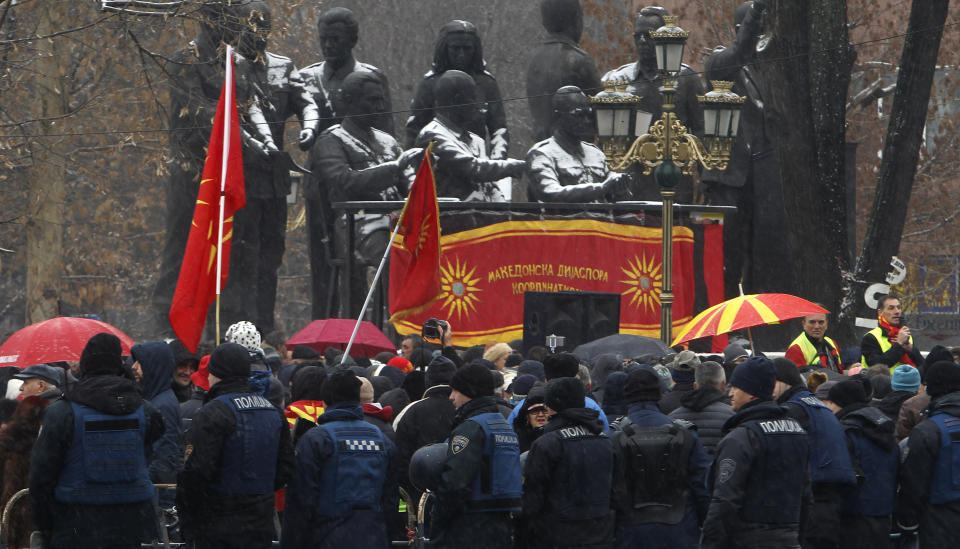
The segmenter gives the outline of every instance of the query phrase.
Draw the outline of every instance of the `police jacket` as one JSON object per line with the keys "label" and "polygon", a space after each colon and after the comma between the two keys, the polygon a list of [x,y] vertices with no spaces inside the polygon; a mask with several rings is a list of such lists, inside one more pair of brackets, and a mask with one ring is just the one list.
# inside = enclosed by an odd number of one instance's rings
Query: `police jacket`
{"label": "police jacket", "polygon": [[[110,488],[117,490],[118,503],[89,504],[64,501],[80,499],[56,494],[63,473],[67,470],[69,455],[78,450],[75,446],[77,439],[75,410],[79,407],[93,418],[96,414],[118,417],[128,423],[132,416],[142,416],[144,424],[138,422],[134,439],[142,460],[143,469],[136,477],[149,483],[145,457],[148,448],[164,433],[163,419],[155,407],[143,399],[134,380],[112,375],[85,376],[66,392],[63,400],[56,401],[45,410],[42,429],[31,454],[29,483],[32,516],[38,530],[50,533],[50,544],[55,547],[96,548],[106,546],[135,545],[153,538],[155,534],[151,484],[149,493],[142,499],[128,490],[134,483],[116,483]],[[80,479],[108,471],[80,469]],[[95,524],[105,525],[103,530],[91,529]]]}
{"label": "police jacket", "polygon": [[856,487],[848,490],[844,509],[848,514],[855,515],[888,517],[892,514],[897,486],[897,478],[900,462],[900,448],[894,436],[894,421],[885,415],[881,410],[862,404],[854,404],[843,408],[837,412],[845,433],[858,482]]}
{"label": "police jacket", "polygon": [[[191,540],[207,537],[229,541],[236,540],[239,546],[253,539],[272,538],[274,498],[273,491],[283,487],[291,476],[294,466],[294,457],[289,427],[281,409],[260,409],[266,399],[251,393],[246,379],[230,378],[215,384],[206,395],[204,406],[195,413],[187,437],[187,460],[178,480],[177,500],[184,536]],[[238,431],[238,416],[246,423],[245,411],[238,411],[237,406],[244,408],[259,408],[251,415],[271,421],[247,423],[249,432]],[[274,463],[246,453],[249,448],[263,450],[264,455],[275,456]],[[277,450],[264,447],[263,441],[273,440]],[[239,405],[226,402],[226,396],[240,399]],[[241,465],[242,460],[255,465],[251,468]],[[276,422],[271,420],[271,412],[275,412]]]}
{"label": "police jacket", "polygon": [[960,543],[960,534],[957,530],[955,521],[960,512],[960,494],[952,482],[940,479],[937,475],[952,474],[955,479],[960,473],[956,464],[960,462],[953,455],[949,438],[943,436],[943,424],[949,434],[960,432],[960,392],[954,392],[930,400],[929,415],[910,432],[903,462],[900,472],[900,491],[896,506],[896,521],[903,525],[919,525],[920,536],[930,541],[929,547],[951,547]]}
{"label": "police jacket", "polygon": [[387,535],[387,512],[396,509],[397,497],[395,446],[378,428],[366,422],[361,406],[355,402],[333,404],[318,419],[318,428],[312,428],[303,435],[297,445],[297,464],[295,474],[287,489],[283,534],[283,546],[288,549],[355,547],[386,547],[389,543]]}
{"label": "police jacket", "polygon": [[809,446],[806,433],[797,421],[787,415],[784,409],[769,401],[753,401],[744,405],[724,426],[726,434],[718,446],[711,478],[713,493],[708,513],[703,525],[701,547],[705,549],[724,548],[729,546],[746,547],[762,543],[764,547],[797,546],[801,509],[812,501],[807,470]]}
{"label": "police jacket", "polygon": [[797,420],[809,436],[810,462],[810,483],[826,483],[852,485],[857,482],[846,446],[842,427],[834,414],[804,386],[795,386],[784,392],[776,401],[784,407],[787,414]]}
{"label": "police jacket", "polygon": [[613,448],[596,411],[585,408],[569,408],[553,416],[544,428],[544,434],[532,444],[524,466],[523,512],[530,542],[542,547],[601,547],[603,543],[612,543],[614,520],[611,498],[613,483]]}
{"label": "police jacket", "polygon": [[[517,458],[509,471],[493,471],[486,469],[493,462],[485,454],[486,436],[485,429],[480,422],[470,419],[493,413],[509,428],[502,416],[494,398],[490,395],[473,399],[465,404],[459,409],[454,422],[454,427],[450,435],[447,456],[436,493],[437,503],[433,516],[434,524],[440,527],[467,513],[474,514],[484,514],[483,502],[478,501],[477,483],[481,476],[516,473],[515,497],[519,499],[520,488],[519,461],[519,446],[513,433]],[[500,478],[489,478],[495,485]]]}

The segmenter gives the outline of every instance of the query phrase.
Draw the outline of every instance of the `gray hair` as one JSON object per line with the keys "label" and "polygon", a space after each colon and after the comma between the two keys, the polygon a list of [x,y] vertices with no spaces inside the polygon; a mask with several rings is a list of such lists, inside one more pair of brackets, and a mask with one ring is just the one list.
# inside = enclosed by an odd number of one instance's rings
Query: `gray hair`
{"label": "gray hair", "polygon": [[579,371],[576,377],[581,381],[584,386],[585,390],[590,390],[591,380],[590,371],[588,367],[581,363],[579,367]]}
{"label": "gray hair", "polygon": [[695,382],[699,388],[711,387],[719,389],[722,384],[726,381],[725,372],[722,366],[716,362],[712,361],[705,361],[695,368]]}

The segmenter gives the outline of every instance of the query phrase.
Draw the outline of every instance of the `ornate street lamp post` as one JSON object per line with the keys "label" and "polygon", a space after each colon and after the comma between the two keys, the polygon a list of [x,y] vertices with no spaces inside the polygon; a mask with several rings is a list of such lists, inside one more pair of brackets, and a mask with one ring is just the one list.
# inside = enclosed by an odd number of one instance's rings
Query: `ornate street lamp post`
{"label": "ornate street lamp post", "polygon": [[[664,16],[665,25],[649,34],[655,43],[658,69],[662,83],[660,90],[663,102],[661,118],[650,126],[646,134],[639,135],[625,153],[607,156],[615,170],[624,171],[636,163],[645,175],[653,174],[662,198],[662,262],[663,280],[660,298],[661,310],[661,340],[671,343],[673,294],[672,290],[673,204],[675,189],[681,175],[691,174],[699,164],[710,170],[725,170],[739,127],[739,111],[745,99],[731,92],[732,82],[711,81],[712,91],[698,98],[704,110],[705,132],[703,144],[696,136],[689,134],[674,112],[677,87],[684,47],[689,33],[678,27],[676,16]],[[598,107],[598,121],[600,118],[600,102],[594,100]],[[601,127],[600,137],[602,142],[604,137]]]}

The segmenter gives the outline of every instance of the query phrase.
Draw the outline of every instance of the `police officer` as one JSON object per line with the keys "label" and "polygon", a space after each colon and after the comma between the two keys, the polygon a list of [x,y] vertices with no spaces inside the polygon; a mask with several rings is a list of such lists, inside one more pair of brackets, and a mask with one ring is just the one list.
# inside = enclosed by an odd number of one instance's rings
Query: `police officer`
{"label": "police officer", "polygon": [[32,517],[48,548],[90,548],[139,547],[140,543],[154,539],[156,534],[153,507],[154,487],[150,480],[145,450],[164,433],[164,424],[160,413],[148,402],[144,400],[131,376],[127,377],[122,361],[120,340],[112,334],[98,333],[88,341],[80,357],[80,380],[59,400],[50,405],[44,413],[42,428],[31,454],[29,483]]}
{"label": "police officer", "polygon": [[178,479],[177,504],[182,520],[181,532],[191,548],[270,548],[274,535],[274,491],[284,486],[292,474],[294,458],[289,429],[283,414],[261,395],[253,393],[248,384],[251,362],[250,353],[239,343],[223,343],[215,349],[208,363],[210,390],[205,396],[205,404],[194,416],[187,437],[187,461]]}
{"label": "police officer", "polygon": [[896,508],[896,521],[902,530],[920,532],[920,549],[955,547],[960,543],[960,531],[956,527],[960,512],[960,490],[956,482],[960,475],[960,457],[954,441],[960,434],[960,367],[949,361],[940,361],[930,366],[925,374],[926,390],[931,399],[928,416],[910,432],[900,476],[900,494]]}
{"label": "police officer", "polygon": [[543,434],[532,445],[524,465],[523,510],[524,535],[526,547],[547,549],[569,547],[613,548],[614,516],[610,503],[613,478],[613,450],[597,411],[585,408],[585,388],[578,379],[566,377],[552,380],[546,386],[545,401],[550,417]]}
{"label": "police officer", "polygon": [[643,541],[645,549],[697,549],[699,541],[698,530],[709,504],[707,477],[712,462],[695,433],[693,424],[682,420],[674,420],[661,413],[657,403],[661,397],[659,377],[652,369],[638,368],[629,373],[625,385],[625,396],[628,403],[627,416],[615,423],[612,438],[615,458],[613,498],[617,516],[616,540],[619,548],[635,547],[639,539]]}
{"label": "police officer", "polygon": [[702,532],[701,549],[717,549],[731,547],[745,547],[777,549],[799,549],[799,533],[802,508],[810,501],[807,467],[809,447],[806,433],[796,420],[788,416],[781,407],[772,402],[776,371],[771,361],[763,357],[752,357],[735,368],[730,380],[732,409],[737,413],[728,420],[724,428],[727,433],[719,444],[711,476],[713,487],[712,497]]}
{"label": "police officer", "polygon": [[364,421],[364,413],[359,403],[361,382],[350,370],[336,372],[328,378],[322,389],[326,410],[318,419],[318,428],[309,429],[297,443],[297,463],[294,478],[287,490],[282,546],[286,549],[333,548],[352,546],[375,548],[389,547],[386,510],[397,508],[397,484],[391,466],[395,456],[395,446],[378,428]]}
{"label": "police officer", "polygon": [[806,388],[795,364],[787,358],[777,358],[774,362],[777,378],[773,393],[777,403],[783,405],[789,416],[797,420],[807,433],[810,448],[809,461],[810,480],[814,501],[808,528],[801,531],[804,548],[837,548],[839,542],[844,494],[855,486],[856,478],[841,425],[831,410],[827,407]]}
{"label": "police officer", "polygon": [[889,545],[889,535],[897,485],[897,478],[900,462],[900,448],[894,436],[894,421],[877,408],[868,405],[869,401],[863,383],[860,379],[846,379],[830,388],[826,404],[833,410],[843,426],[854,467],[858,477],[858,485],[847,491],[843,511],[843,527],[840,533],[840,546],[846,549],[873,549]]}
{"label": "police officer", "polygon": [[512,527],[510,513],[520,511],[522,493],[518,438],[501,414],[493,396],[494,380],[490,370],[485,366],[473,364],[459,369],[452,378],[450,400],[458,410],[448,444],[447,456],[435,495],[436,501],[431,518],[431,547],[466,549],[495,549],[512,547]]}

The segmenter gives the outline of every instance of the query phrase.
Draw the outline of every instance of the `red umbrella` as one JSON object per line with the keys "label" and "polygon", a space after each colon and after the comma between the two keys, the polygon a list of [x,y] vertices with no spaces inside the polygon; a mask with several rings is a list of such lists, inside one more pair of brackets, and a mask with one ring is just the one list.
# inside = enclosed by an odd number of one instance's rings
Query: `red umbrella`
{"label": "red umbrella", "polygon": [[120,339],[124,354],[129,354],[130,348],[134,343],[132,339],[114,326],[98,320],[76,317],[57,317],[52,319],[36,323],[21,329],[9,337],[0,347],[0,367],[24,367],[36,364],[60,361],[78,361],[85,345],[93,335],[103,332],[114,334]]}
{"label": "red umbrella", "polygon": [[[355,319],[342,319],[333,318],[322,320],[314,320],[290,338],[286,343],[287,347],[291,348],[298,345],[305,345],[322,353],[326,348],[331,347],[343,350],[347,345],[356,323]],[[396,352],[396,345],[388,338],[372,323],[368,321],[362,321],[351,348],[351,354],[372,357],[381,352]]]}

